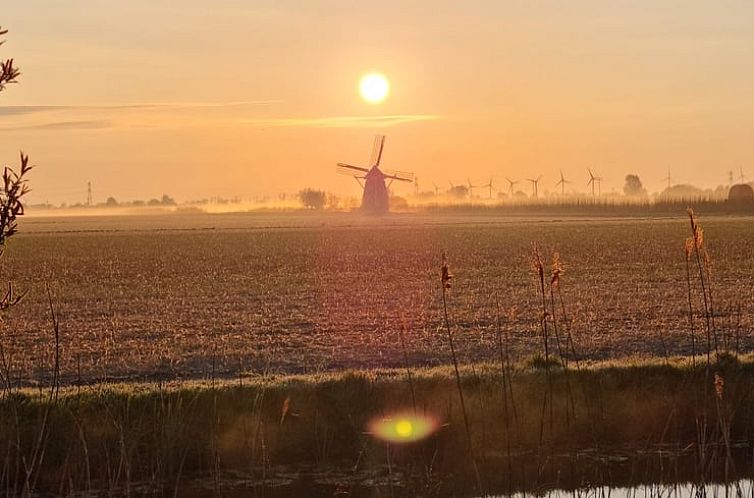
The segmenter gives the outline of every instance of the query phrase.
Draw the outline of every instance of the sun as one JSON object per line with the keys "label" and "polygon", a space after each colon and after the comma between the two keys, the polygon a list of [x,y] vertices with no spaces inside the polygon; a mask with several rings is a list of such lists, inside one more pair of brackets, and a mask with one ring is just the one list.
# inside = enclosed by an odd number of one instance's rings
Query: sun
{"label": "sun", "polygon": [[382,74],[378,73],[369,73],[362,77],[359,84],[359,90],[362,97],[366,102],[374,104],[384,101],[389,94],[390,86],[388,79]]}

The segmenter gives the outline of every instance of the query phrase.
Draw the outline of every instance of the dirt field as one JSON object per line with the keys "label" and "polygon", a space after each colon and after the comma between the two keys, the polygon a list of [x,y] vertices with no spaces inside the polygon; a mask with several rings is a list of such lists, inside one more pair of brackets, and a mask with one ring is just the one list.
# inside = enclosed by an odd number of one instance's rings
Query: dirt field
{"label": "dirt field", "polygon": [[[2,264],[2,277],[29,292],[24,302],[8,314],[2,327],[2,347],[13,376],[22,381],[44,381],[49,372],[52,331],[44,282],[48,282],[61,323],[63,377],[69,382],[107,379],[197,377],[264,370],[295,372],[402,365],[399,329],[404,316],[410,328],[406,335],[409,359],[416,365],[447,363],[449,357],[443,333],[439,272],[442,251],[446,251],[454,278],[447,305],[463,360],[495,359],[498,324],[509,334],[515,357],[540,352],[538,297],[530,263],[531,243],[538,243],[543,254],[559,251],[567,269],[561,283],[578,352],[585,357],[599,359],[639,355],[686,354],[691,352],[683,240],[690,234],[683,212],[675,219],[552,220],[543,218],[451,217],[399,215],[378,222],[344,214],[320,217],[297,214],[182,215],[82,218],[27,218],[9,245]],[[754,345],[754,220],[750,218],[701,218],[713,266],[713,303],[721,340],[748,352]],[[700,321],[695,330],[701,340]]]}

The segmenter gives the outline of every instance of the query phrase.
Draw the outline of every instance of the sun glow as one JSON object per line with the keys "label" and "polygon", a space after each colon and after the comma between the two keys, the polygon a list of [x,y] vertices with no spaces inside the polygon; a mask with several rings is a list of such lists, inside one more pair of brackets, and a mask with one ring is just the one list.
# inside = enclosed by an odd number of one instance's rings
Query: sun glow
{"label": "sun glow", "polygon": [[369,73],[362,77],[359,84],[359,90],[363,99],[368,102],[374,104],[384,101],[389,94],[390,86],[388,79],[383,75],[379,73]]}
{"label": "sun glow", "polygon": [[368,426],[368,430],[372,435],[378,439],[393,443],[409,443],[418,441],[427,438],[438,429],[439,425],[437,420],[430,416],[422,415],[418,415],[408,412],[405,412],[383,417],[376,418],[369,422]]}

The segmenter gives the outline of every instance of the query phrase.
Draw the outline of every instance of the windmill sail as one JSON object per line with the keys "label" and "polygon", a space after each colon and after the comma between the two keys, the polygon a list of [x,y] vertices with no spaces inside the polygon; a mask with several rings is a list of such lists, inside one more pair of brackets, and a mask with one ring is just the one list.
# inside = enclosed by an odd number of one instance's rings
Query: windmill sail
{"label": "windmill sail", "polygon": [[367,173],[370,169],[357,166],[350,165],[345,163],[337,163],[336,172],[340,174],[349,175],[356,175],[358,172]]}
{"label": "windmill sail", "polygon": [[385,136],[383,135],[376,135],[373,146],[371,158],[370,157],[370,167],[379,166],[384,146]]}
{"label": "windmill sail", "polygon": [[398,171],[386,169],[382,171],[384,172],[385,178],[401,181],[409,182],[413,182],[415,177],[414,173],[410,172]]}

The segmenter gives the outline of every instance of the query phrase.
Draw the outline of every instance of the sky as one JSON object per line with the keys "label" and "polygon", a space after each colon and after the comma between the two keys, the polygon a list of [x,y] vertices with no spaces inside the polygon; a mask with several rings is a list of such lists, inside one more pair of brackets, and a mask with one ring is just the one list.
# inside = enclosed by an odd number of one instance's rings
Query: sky
{"label": "sky", "polygon": [[[216,196],[251,198],[310,187],[359,196],[359,186],[350,178],[335,174],[335,162],[368,163],[374,134],[387,135],[383,166],[416,173],[422,190],[454,183],[486,183],[490,177],[504,190],[504,179],[543,175],[540,191],[552,191],[562,169],[573,190],[587,191],[588,167],[604,177],[602,191],[621,190],[626,173],[638,173],[650,191],[662,190],[669,167],[673,182],[712,187],[727,183],[730,169],[754,175],[754,2],[685,0],[451,1],[384,0],[380,2],[317,0],[201,1],[131,0],[6,0],[0,10],[0,26],[9,30],[0,58],[13,57],[22,72],[19,82],[0,94],[0,163],[14,165],[22,149],[38,167],[32,176],[32,202],[83,202],[88,181],[92,182],[95,201],[144,199],[168,194],[181,201]],[[378,70],[390,80],[391,94],[382,104],[365,103],[356,89],[361,75]]]}

